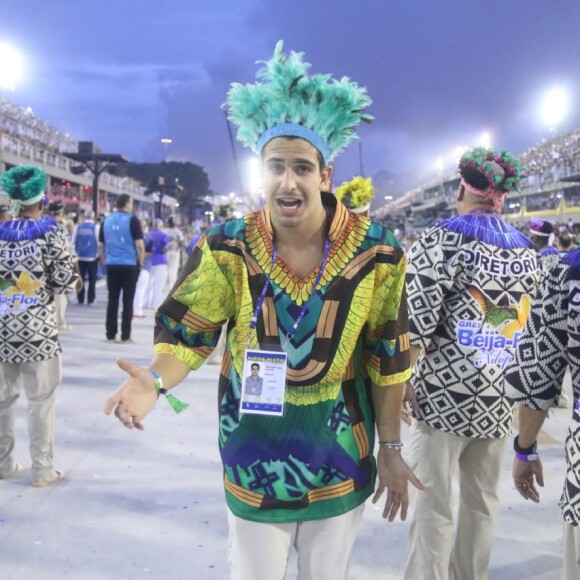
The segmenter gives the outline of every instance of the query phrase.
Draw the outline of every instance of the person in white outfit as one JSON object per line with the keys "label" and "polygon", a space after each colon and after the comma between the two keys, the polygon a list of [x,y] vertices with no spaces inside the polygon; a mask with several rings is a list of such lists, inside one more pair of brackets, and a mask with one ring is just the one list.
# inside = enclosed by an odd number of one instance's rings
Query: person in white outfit
{"label": "person in white outfit", "polygon": [[133,307],[133,319],[140,319],[145,317],[144,310],[147,293],[150,282],[151,258],[151,239],[149,235],[149,225],[146,219],[141,219],[141,225],[144,237],[145,251],[145,256],[143,266],[140,271],[135,293]]}
{"label": "person in white outfit", "polygon": [[167,286],[170,290],[175,284],[180,266],[180,257],[181,249],[184,244],[184,236],[180,229],[176,226],[172,217],[169,217],[167,223],[168,227],[165,229],[165,233],[170,236],[174,243],[167,251]]}

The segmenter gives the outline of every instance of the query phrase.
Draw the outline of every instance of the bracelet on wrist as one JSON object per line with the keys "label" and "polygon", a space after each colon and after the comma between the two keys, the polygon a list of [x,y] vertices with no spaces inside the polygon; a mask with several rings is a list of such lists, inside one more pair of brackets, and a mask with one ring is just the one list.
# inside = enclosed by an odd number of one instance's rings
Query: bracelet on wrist
{"label": "bracelet on wrist", "polygon": [[519,442],[519,435],[514,438],[513,447],[514,451],[518,454],[523,455],[527,455],[536,454],[537,450],[537,440],[530,446],[526,448],[520,447]]}
{"label": "bracelet on wrist", "polygon": [[524,462],[529,462],[539,460],[539,454],[537,453],[526,454],[522,454],[518,452],[515,452],[515,455],[518,460]]}
{"label": "bracelet on wrist", "polygon": [[386,440],[380,440],[378,441],[379,447],[396,450],[401,450],[403,446],[403,443],[399,440],[390,441]]}
{"label": "bracelet on wrist", "polygon": [[188,408],[189,404],[183,402],[178,399],[173,395],[169,394],[168,390],[164,388],[163,383],[163,379],[156,371],[150,370],[151,375],[153,376],[155,387],[157,394],[157,399],[161,395],[165,396],[167,401],[175,412],[177,414]]}

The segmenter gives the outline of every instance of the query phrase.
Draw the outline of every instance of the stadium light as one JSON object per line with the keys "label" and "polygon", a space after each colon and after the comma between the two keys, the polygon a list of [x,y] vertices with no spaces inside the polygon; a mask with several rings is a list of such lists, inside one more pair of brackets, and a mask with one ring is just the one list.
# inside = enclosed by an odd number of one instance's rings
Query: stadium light
{"label": "stadium light", "polygon": [[542,104],[542,118],[543,120],[550,130],[556,130],[566,116],[568,112],[570,104],[570,98],[567,90],[561,87],[551,88],[545,95]]}
{"label": "stadium light", "polygon": [[491,135],[489,132],[485,132],[480,136],[479,140],[478,145],[487,148],[491,147]]}
{"label": "stadium light", "polygon": [[454,149],[453,154],[453,158],[454,164],[457,164],[463,155],[468,149],[469,148],[465,145],[461,146],[458,146]]}
{"label": "stadium light", "polygon": [[162,144],[164,148],[164,161],[167,162],[168,158],[168,153],[169,145],[171,145],[173,141],[171,138],[164,137],[164,138],[159,139]]}
{"label": "stadium light", "polygon": [[16,85],[20,79],[22,74],[22,60],[18,51],[8,44],[2,43],[0,45],[0,89],[5,89],[14,90]]}

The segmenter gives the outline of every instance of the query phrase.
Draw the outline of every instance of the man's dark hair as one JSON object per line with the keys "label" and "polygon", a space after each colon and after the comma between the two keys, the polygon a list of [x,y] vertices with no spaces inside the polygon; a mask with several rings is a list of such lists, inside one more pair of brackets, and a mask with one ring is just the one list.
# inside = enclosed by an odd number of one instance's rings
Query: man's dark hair
{"label": "man's dark hair", "polygon": [[57,215],[64,212],[64,204],[63,202],[59,200],[55,200],[55,201],[50,202],[48,206],[48,213],[52,216]]}
{"label": "man's dark hair", "polygon": [[260,365],[257,363],[252,363],[251,366],[251,370],[254,370],[252,369],[257,368],[259,371],[260,369]]}
{"label": "man's dark hair", "polygon": [[125,208],[131,199],[131,196],[127,194],[121,194],[117,197],[115,205],[117,209],[121,209]]}
{"label": "man's dark hair", "polygon": [[559,238],[560,246],[562,250],[567,251],[569,250],[571,246],[573,241],[573,237],[568,233],[563,233]]}

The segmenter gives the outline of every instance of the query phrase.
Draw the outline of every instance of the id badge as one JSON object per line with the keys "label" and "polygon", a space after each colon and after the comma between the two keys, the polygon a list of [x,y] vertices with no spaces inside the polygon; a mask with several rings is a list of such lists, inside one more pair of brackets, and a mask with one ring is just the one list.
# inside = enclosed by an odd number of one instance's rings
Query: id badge
{"label": "id badge", "polygon": [[254,350],[246,350],[244,356],[244,363],[240,404],[240,413],[276,416],[282,416],[284,404],[286,384],[287,354],[282,352]]}

